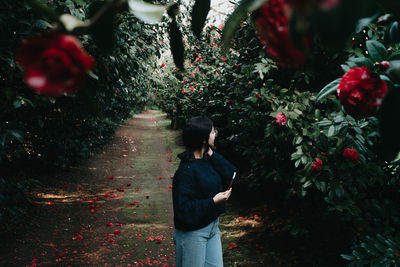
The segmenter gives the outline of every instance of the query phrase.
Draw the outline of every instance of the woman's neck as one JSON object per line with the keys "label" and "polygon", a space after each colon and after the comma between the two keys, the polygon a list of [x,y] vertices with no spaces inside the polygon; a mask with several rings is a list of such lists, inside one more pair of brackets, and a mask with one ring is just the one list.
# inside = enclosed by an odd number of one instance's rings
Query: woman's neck
{"label": "woman's neck", "polygon": [[204,146],[201,150],[194,150],[193,152],[194,156],[196,159],[200,159],[203,158],[204,153],[205,155],[206,149]]}

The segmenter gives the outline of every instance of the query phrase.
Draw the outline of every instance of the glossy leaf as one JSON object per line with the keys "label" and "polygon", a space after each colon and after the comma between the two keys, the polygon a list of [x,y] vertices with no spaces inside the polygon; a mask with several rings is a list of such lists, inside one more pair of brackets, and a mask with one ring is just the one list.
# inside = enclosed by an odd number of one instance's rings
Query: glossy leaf
{"label": "glossy leaf", "polygon": [[[116,43],[114,23],[116,10],[113,8],[108,8],[106,12],[96,21],[92,24],[90,28],[90,32],[93,38],[96,42],[96,44],[103,53],[110,53],[114,48]],[[102,1],[96,1],[90,4],[88,13],[90,17],[93,17],[96,13],[98,11],[107,3]]]}
{"label": "glossy leaf", "polygon": [[380,62],[386,59],[387,57],[387,52],[385,46],[381,43],[375,40],[369,40],[366,42],[366,46],[371,59],[376,62]]}
{"label": "glossy leaf", "polygon": [[318,93],[317,98],[318,101],[324,98],[328,95],[334,92],[336,92],[337,88],[338,87],[341,80],[341,78],[339,78],[331,82],[327,85]]}
{"label": "glossy leaf", "polygon": [[400,41],[400,27],[398,21],[393,21],[388,30],[388,41],[391,42],[396,43]]}
{"label": "glossy leaf", "polygon": [[184,69],[183,62],[184,64],[184,47],[182,38],[182,34],[175,20],[173,20],[169,25],[168,32],[169,34],[171,51],[173,56],[174,62],[177,67],[182,70]]}
{"label": "glossy leaf", "polygon": [[400,150],[400,141],[398,137],[399,135],[397,128],[394,128],[393,125],[400,125],[400,111],[398,107],[400,102],[400,92],[399,88],[390,88],[383,101],[381,105],[378,113],[379,123],[379,130],[381,137],[381,153],[386,160],[392,160],[397,154]]}
{"label": "glossy leaf", "polygon": [[211,1],[209,0],[196,0],[196,1],[193,7],[191,15],[192,19],[191,26],[193,32],[196,37],[200,38],[201,34],[201,32],[205,24],[208,13],[209,13]]}
{"label": "glossy leaf", "polygon": [[390,61],[390,63],[391,67],[387,70],[387,73],[390,77],[394,83],[400,83],[400,60],[392,60],[394,61]]}

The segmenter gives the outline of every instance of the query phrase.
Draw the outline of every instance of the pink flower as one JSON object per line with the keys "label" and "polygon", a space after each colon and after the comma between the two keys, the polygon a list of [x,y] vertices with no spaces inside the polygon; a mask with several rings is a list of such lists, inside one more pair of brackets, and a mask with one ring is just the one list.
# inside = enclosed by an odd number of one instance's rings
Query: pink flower
{"label": "pink flower", "polygon": [[369,117],[375,115],[377,107],[381,104],[382,100],[388,89],[386,83],[379,78],[371,77],[370,70],[366,67],[358,67],[350,70],[344,74],[337,89],[338,96],[346,111],[351,115],[357,118]]}
{"label": "pink flower", "polygon": [[355,150],[350,148],[346,148],[343,153],[343,157],[344,157],[350,160],[350,161],[357,162],[358,160],[358,152]]}
{"label": "pink flower", "polygon": [[279,125],[284,126],[287,122],[287,118],[283,113],[279,113],[274,117],[276,118],[275,123],[277,123]]}
{"label": "pink flower", "polygon": [[321,160],[318,158],[317,157],[313,163],[312,168],[313,173],[315,171],[317,172],[322,170],[323,168],[323,164],[322,160]]}

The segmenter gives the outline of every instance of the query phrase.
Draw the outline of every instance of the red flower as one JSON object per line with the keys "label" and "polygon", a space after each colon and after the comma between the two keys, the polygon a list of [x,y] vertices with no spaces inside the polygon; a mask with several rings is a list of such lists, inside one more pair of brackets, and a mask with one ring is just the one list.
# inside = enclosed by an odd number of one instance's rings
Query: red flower
{"label": "red flower", "polygon": [[234,248],[238,248],[238,245],[232,242],[228,244],[228,250],[232,250]]}
{"label": "red flower", "polygon": [[343,157],[344,157],[350,160],[350,161],[357,162],[358,160],[358,152],[355,150],[350,148],[346,148],[343,153]]}
{"label": "red flower", "polygon": [[337,89],[338,96],[342,104],[348,113],[353,116],[359,118],[372,116],[375,114],[377,107],[381,104],[382,100],[388,89],[386,83],[380,79],[371,77],[370,70],[366,67],[358,67],[350,70],[345,74],[343,76]]}
{"label": "red flower", "polygon": [[78,39],[71,35],[52,33],[46,33],[41,35],[31,37],[22,44],[17,53],[17,59],[24,70],[24,75],[26,83],[35,90],[45,95],[54,97],[62,95],[77,92],[81,87],[87,74],[94,64],[94,60],[83,49]]}
{"label": "red flower", "polygon": [[276,118],[275,123],[279,124],[279,125],[283,126],[285,125],[287,121],[287,117],[282,113],[278,113],[275,117]]}
{"label": "red flower", "polygon": [[165,64],[163,63],[162,62],[161,67],[165,67]]}
{"label": "red flower", "polygon": [[75,240],[83,240],[83,236],[79,234],[76,236],[72,238]]}
{"label": "red flower", "polygon": [[390,62],[386,61],[381,61],[379,64],[380,67],[384,70],[385,70],[391,67],[391,66]]}
{"label": "red flower", "polygon": [[304,52],[297,49],[291,43],[289,29],[289,24],[291,8],[287,1],[288,0],[270,0],[264,4],[259,10],[258,15],[255,20],[255,26],[259,37],[261,41],[266,47],[267,54],[283,66],[295,66],[302,65],[306,62],[306,57]]}
{"label": "red flower", "polygon": [[316,158],[314,162],[313,163],[312,167],[312,171],[321,171],[323,168],[323,164],[322,160],[321,160],[317,158]]}

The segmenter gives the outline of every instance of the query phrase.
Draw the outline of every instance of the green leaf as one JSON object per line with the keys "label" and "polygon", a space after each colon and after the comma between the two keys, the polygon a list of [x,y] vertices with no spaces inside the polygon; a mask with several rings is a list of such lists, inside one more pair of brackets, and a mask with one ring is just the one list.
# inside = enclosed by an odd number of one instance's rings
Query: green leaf
{"label": "green leaf", "polygon": [[[96,44],[101,51],[106,54],[111,53],[115,46],[116,42],[114,23],[116,11],[115,8],[108,8],[106,12],[97,20],[91,25],[90,30],[92,36]],[[89,17],[93,17],[107,2],[100,1],[96,1],[91,3],[88,7],[88,11]]]}
{"label": "green leaf", "polygon": [[391,43],[396,43],[400,42],[400,30],[399,23],[396,21],[395,21],[390,25],[388,33],[389,39]]}
{"label": "green leaf", "polygon": [[169,6],[170,5],[161,6],[163,5],[156,5],[148,3],[143,1],[137,0],[129,0],[128,2],[129,6],[136,17],[143,21],[143,22],[151,24],[156,24],[161,22],[163,17],[164,12],[166,11]]}
{"label": "green leaf", "polygon": [[228,18],[223,29],[222,40],[223,41],[222,52],[224,55],[230,47],[230,43],[234,36],[237,28],[240,22],[246,18],[250,12],[252,12],[260,7],[265,1],[263,0],[242,0],[232,14]]}
{"label": "green leaf", "polygon": [[33,28],[40,30],[44,30],[52,26],[49,23],[41,19],[37,20],[33,25],[32,24]]}
{"label": "green leaf", "polygon": [[0,143],[1,147],[5,147],[6,142],[7,138],[7,134],[8,135],[6,131],[5,133],[3,133],[0,139]]}
{"label": "green leaf", "polygon": [[96,80],[99,80],[99,77],[91,71],[88,73],[89,75],[90,76]]}
{"label": "green leaf", "polygon": [[365,66],[369,68],[372,68],[373,66],[373,61],[372,63],[371,59],[365,57],[361,57],[357,58],[353,57],[348,59],[349,62],[354,63],[355,66],[360,67]]}
{"label": "green leaf", "polygon": [[170,39],[170,43],[171,51],[173,56],[174,62],[177,67],[182,70],[184,69],[184,47],[182,39],[182,35],[180,30],[175,20],[172,20],[170,24],[169,25],[168,31]]}
{"label": "green leaf", "polygon": [[327,135],[329,137],[333,136],[335,133],[335,129],[334,125],[331,125],[329,128]]}
{"label": "green leaf", "polygon": [[193,7],[191,15],[192,19],[191,27],[193,32],[196,37],[200,38],[202,30],[206,21],[207,16],[210,9],[210,5],[211,1],[209,0],[196,0],[196,1]]}
{"label": "green leaf", "polygon": [[25,0],[36,14],[37,14],[41,17],[44,17],[49,19],[49,20],[54,22],[58,20],[58,16],[56,12],[51,8],[41,3],[36,0]]}
{"label": "green leaf", "polygon": [[372,16],[364,18],[359,19],[356,26],[356,33],[358,33],[362,31],[364,27],[371,23],[373,21],[377,18],[378,18],[380,14],[378,13],[377,13]]}
{"label": "green leaf", "polygon": [[303,141],[303,138],[300,136],[296,138],[295,144],[298,145]]}
{"label": "green leaf", "polygon": [[394,61],[390,61],[390,63],[391,67],[387,70],[387,74],[391,77],[394,83],[400,83],[400,60],[392,60]]}
{"label": "green leaf", "polygon": [[385,96],[381,105],[378,112],[379,126],[379,130],[381,138],[381,154],[383,155],[384,159],[389,161],[393,159],[397,154],[400,150],[400,142],[398,129],[392,125],[398,125],[400,122],[400,111],[399,107],[400,99],[400,93],[399,88],[389,88],[388,92]]}
{"label": "green leaf", "polygon": [[14,109],[15,107],[16,109],[21,107],[22,105],[21,101],[19,99],[14,101],[13,102]]}
{"label": "green leaf", "polygon": [[366,42],[366,46],[371,59],[376,62],[380,62],[386,59],[387,57],[387,52],[385,46],[381,43],[375,40],[369,40]]}
{"label": "green leaf", "polygon": [[317,101],[319,101],[328,95],[336,91],[339,84],[341,80],[341,78],[339,78],[331,82],[322,89],[317,95]]}
{"label": "green leaf", "polygon": [[318,125],[321,127],[323,127],[328,126],[332,124],[332,121],[328,120],[324,120],[319,122],[318,121]]}
{"label": "green leaf", "polygon": [[20,142],[23,142],[24,140],[22,134],[18,131],[14,130],[10,130],[9,133],[16,139]]}

